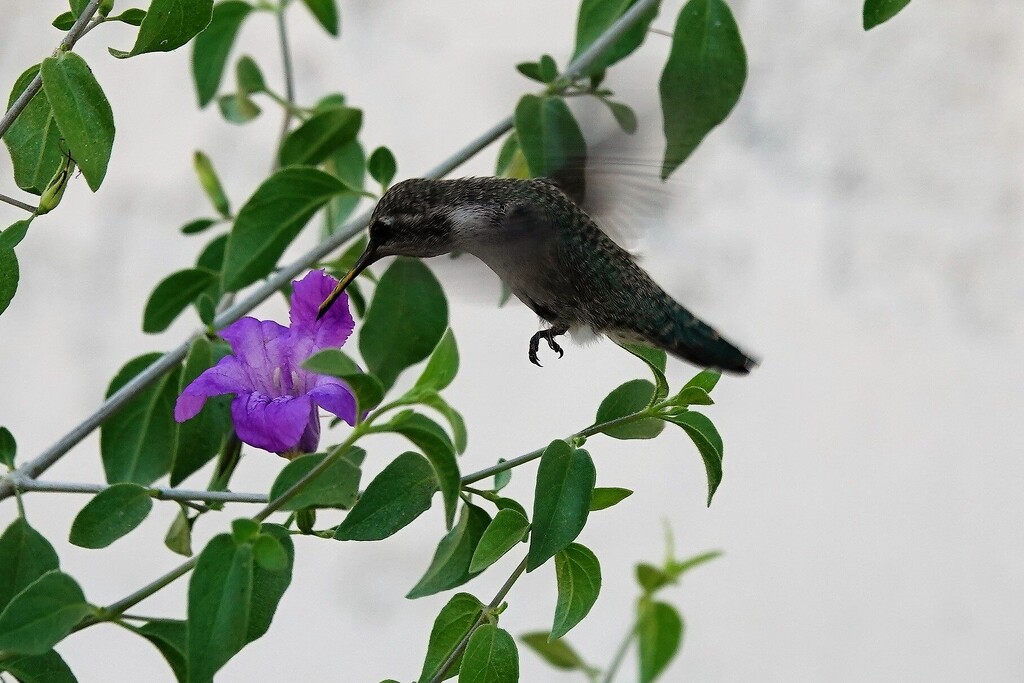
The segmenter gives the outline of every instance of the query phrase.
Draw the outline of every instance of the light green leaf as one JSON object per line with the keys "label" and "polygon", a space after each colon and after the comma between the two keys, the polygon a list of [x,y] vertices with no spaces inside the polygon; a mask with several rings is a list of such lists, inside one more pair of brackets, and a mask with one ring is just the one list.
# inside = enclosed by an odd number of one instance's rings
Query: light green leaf
{"label": "light green leaf", "polygon": [[535,632],[521,635],[520,639],[545,660],[549,664],[559,669],[572,670],[588,670],[587,665],[577,653],[562,639],[549,639],[549,632]]}
{"label": "light green leaf", "polygon": [[194,154],[194,168],[201,185],[216,210],[225,218],[230,218],[230,204],[210,159],[203,151],[197,150]]}
{"label": "light green leaf", "polygon": [[710,551],[689,558],[683,561],[679,561],[672,559],[667,562],[666,572],[670,574],[673,578],[677,578],[690,570],[713,560],[722,555],[721,551]]}
{"label": "light green leaf", "polygon": [[[484,605],[475,597],[467,593],[456,593],[441,610],[435,620],[430,635],[427,652],[419,679],[419,683],[430,683],[442,665],[472,628],[483,611]],[[461,654],[450,667],[443,680],[454,677],[459,670],[462,657]]]}
{"label": "light green leaf", "polygon": [[339,106],[326,109],[314,115],[288,134],[281,146],[279,156],[280,166],[307,165],[315,165],[324,161],[333,153],[356,138],[362,125],[362,110]]}
{"label": "light green leaf", "polygon": [[374,150],[371,154],[367,163],[367,169],[371,176],[385,189],[390,185],[397,171],[397,163],[393,154],[389,148],[381,146]]}
{"label": "light green leaf", "polygon": [[481,572],[499,559],[510,550],[524,538],[529,528],[529,520],[520,513],[512,509],[499,510],[484,532],[474,553],[468,570],[473,573]]}
{"label": "light green leaf", "polygon": [[632,108],[623,103],[613,101],[606,98],[601,98],[609,108],[617,123],[623,131],[629,134],[635,133],[638,127],[638,123],[636,115]]}
{"label": "light green leaf", "polygon": [[524,95],[516,106],[514,118],[516,133],[519,145],[524,155],[531,174],[535,177],[551,176],[567,168],[580,166],[586,157],[586,144],[578,123],[563,100],[556,97],[540,97],[532,95]]}
{"label": "light green leaf", "polygon": [[78,546],[93,549],[106,547],[133,530],[145,520],[152,508],[153,502],[149,490],[137,484],[129,483],[121,483],[113,485],[97,494],[78,514],[72,524],[69,537],[71,543]]}
{"label": "light green leaf", "polygon": [[335,0],[303,0],[304,3],[316,19],[327,32],[336,37],[339,32],[339,15]]}
{"label": "light green leaf", "polygon": [[240,58],[236,64],[236,79],[239,90],[244,93],[249,94],[265,92],[267,89],[264,77],[257,63],[250,57],[246,55]]}
{"label": "light green leaf", "polygon": [[639,563],[635,569],[636,579],[641,588],[648,594],[652,594],[659,589],[664,586],[675,582],[675,577],[667,573],[659,568],[647,563]]}
{"label": "light green leaf", "polygon": [[[350,461],[344,458],[339,458],[299,493],[282,507],[283,510],[297,510],[307,507],[328,507],[351,508],[356,502],[361,474],[361,470]],[[288,463],[275,480],[270,492],[270,499],[276,499],[327,458],[327,454],[312,454],[302,456]],[[353,450],[363,451],[355,447]]]}
{"label": "light green leaf", "polygon": [[[592,44],[620,17],[634,4],[637,0],[582,0],[577,22],[575,50],[572,59],[576,58]],[[607,49],[602,54],[586,71],[584,75],[596,74],[631,54],[643,43],[650,25],[657,14],[658,9],[657,4],[642,15],[639,20]]]}
{"label": "light green leaf", "polygon": [[8,248],[12,249],[18,246],[25,237],[34,217],[29,217],[31,218],[19,220],[12,224],[6,229],[0,232],[0,249]]}
{"label": "light green leaf", "polygon": [[[325,170],[338,178],[348,187],[358,191],[363,189],[366,170],[366,162],[363,149],[357,139],[340,146],[324,163]],[[331,199],[327,207],[324,228],[324,235],[331,235],[346,222],[362,199],[362,195],[355,193],[347,193]]]}
{"label": "light green leaf", "polygon": [[479,573],[470,571],[470,562],[481,537],[491,520],[490,516],[482,509],[472,504],[465,504],[458,522],[440,542],[430,565],[419,581],[405,597],[413,599],[430,595],[462,585]]}
{"label": "light green leaf", "polygon": [[600,592],[601,580],[600,566],[596,555],[583,545],[573,543],[555,555],[555,566],[558,596],[551,634],[552,639],[562,637],[587,615],[596,601]]}
{"label": "light green leaf", "polygon": [[910,3],[910,0],[865,0],[863,10],[863,26],[864,30],[869,30],[889,20],[895,16]]}
{"label": "light green leaf", "polygon": [[45,92],[61,134],[92,191],[97,190],[105,177],[114,139],[115,129],[111,108],[100,86],[86,62],[74,52],[62,52],[57,56],[43,60],[40,70]]}
{"label": "light green leaf", "polygon": [[426,358],[437,345],[448,326],[448,306],[440,284],[427,267],[418,260],[401,258],[395,261],[384,273],[379,280],[374,297],[360,332],[359,348],[370,372],[379,378],[386,388],[390,388],[404,369]]}
{"label": "light green leaf", "polygon": [[674,403],[679,406],[700,405],[712,405],[714,402],[704,389],[698,386],[685,386],[674,399]]}
{"label": "light green leaf", "polygon": [[640,683],[651,683],[661,674],[677,652],[681,643],[683,630],[683,622],[677,611],[667,603],[644,600],[639,607],[638,627]]}
{"label": "light green leaf", "polygon": [[217,272],[199,268],[191,268],[178,271],[168,276],[157,285],[146,304],[143,317],[142,330],[147,333],[157,333],[165,331],[176,318],[201,294],[217,282]]}
{"label": "light green leaf", "polygon": [[475,630],[466,647],[458,679],[459,683],[515,683],[519,681],[519,664],[518,651],[513,637],[507,632],[492,624],[484,624]]}
{"label": "light green leaf", "polygon": [[[638,379],[628,381],[615,389],[604,399],[598,409],[596,419],[598,424],[635,414],[648,408],[657,388],[647,380]],[[635,421],[603,429],[604,433],[617,439],[650,439],[659,435],[664,426],[657,418],[643,418]]]}
{"label": "light green leaf", "polygon": [[630,489],[612,487],[608,488],[598,487],[594,489],[590,505],[590,511],[596,511],[612,507],[634,493]]}
{"label": "light green leaf", "polygon": [[282,545],[275,536],[268,534],[261,534],[256,539],[253,547],[254,551],[254,558],[258,567],[270,572],[278,572],[288,567],[288,557]]}
{"label": "light green leaf", "polygon": [[14,597],[0,615],[0,651],[10,654],[25,655],[43,655],[71,632],[72,628],[93,611],[77,583],[69,576],[57,570],[51,570],[41,576]]}
{"label": "light green leaf", "polygon": [[326,349],[315,354],[303,362],[302,367],[314,373],[339,377],[360,373],[360,368],[349,356],[339,349]]}
{"label": "light green leaf", "polygon": [[[45,91],[36,94],[4,135],[3,139],[10,153],[16,185],[23,190],[40,196],[63,164],[60,139],[61,134]],[[34,65],[25,71],[15,82],[8,101],[8,110],[39,72],[39,65]]]}
{"label": "light green leaf", "polygon": [[596,478],[596,471],[589,453],[582,449],[573,450],[565,441],[555,440],[547,447],[541,457],[536,483],[530,547],[528,555],[527,571],[532,571],[574,541],[585,525]]}
{"label": "light green leaf", "polygon": [[314,168],[294,167],[280,170],[263,182],[253,195],[239,211],[228,240],[224,261],[223,280],[225,291],[235,291],[267,275],[272,271],[283,252],[313,215],[333,196],[345,191],[345,186],[337,179]]}
{"label": "light green leaf", "polygon": [[47,539],[29,525],[24,518],[19,517],[12,522],[0,537],[0,605],[1,612],[15,596],[46,573],[59,567],[59,558]]}
{"label": "light green leaf", "polygon": [[370,482],[365,491],[337,529],[334,538],[340,540],[358,540],[363,541],[380,540],[392,535],[410,523],[430,507],[431,498],[437,487],[433,468],[423,456],[412,452],[407,452],[400,455],[386,467]]}
{"label": "light green leaf", "polygon": [[223,118],[230,123],[239,124],[244,124],[258,117],[261,112],[260,107],[250,98],[244,93],[239,92],[232,94],[224,95],[218,98],[218,108]]}
{"label": "light green leaf", "polygon": [[704,390],[708,395],[714,389],[721,377],[721,371],[713,368],[709,368],[702,371],[689,380],[683,387],[684,390],[691,387],[697,387]]}
{"label": "light green leaf", "polygon": [[165,52],[172,51],[182,46],[205,29],[211,23],[213,10],[213,0],[152,0],[140,27],[134,46],[127,52],[110,48],[109,51],[114,57],[125,58],[152,52]]}
{"label": "light green leaf", "polygon": [[746,78],[746,57],[739,31],[728,5],[722,0],[689,0],[680,13],[674,31],[671,51],[660,80],[660,92],[667,146],[660,177],[666,178],[692,153],[708,133],[725,119],[738,100]]}
{"label": "light green leaf", "polygon": [[428,389],[436,391],[441,391],[451,384],[457,374],[459,366],[459,355],[455,339],[451,329],[449,328],[436,346],[431,354],[424,370],[414,386],[416,388]]}

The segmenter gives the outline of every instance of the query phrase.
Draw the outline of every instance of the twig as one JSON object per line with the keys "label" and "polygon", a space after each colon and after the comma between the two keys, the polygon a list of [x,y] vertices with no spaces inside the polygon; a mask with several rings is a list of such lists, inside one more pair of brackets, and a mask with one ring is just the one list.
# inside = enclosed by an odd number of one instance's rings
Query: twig
{"label": "twig", "polygon": [[[211,491],[170,488],[151,488],[153,497],[161,500],[182,501],[228,502],[265,504],[269,501],[265,494],[251,493],[241,493],[226,491]],[[24,492],[57,492],[64,493],[97,494],[109,488],[108,485],[71,482],[54,482],[14,477],[14,482],[18,489]]]}
{"label": "twig", "polygon": [[629,647],[636,636],[638,624],[634,624],[617,649],[615,654],[603,679],[603,683],[612,683],[613,680],[622,662]]}
{"label": "twig", "polygon": [[284,115],[277,145],[275,149],[273,169],[277,167],[277,160],[282,145],[287,135],[292,116],[294,104],[294,81],[291,55],[288,42],[285,18],[286,3],[282,2],[276,11],[276,15],[279,43],[281,51],[285,88],[285,98],[287,105],[283,103]]}
{"label": "twig", "polygon": [[[4,135],[42,87],[42,79],[41,74],[37,74],[30,83],[0,120],[0,138]],[[90,0],[74,24],[65,36],[58,47],[57,51],[69,51],[85,32],[88,24],[99,7],[101,0]]]}
{"label": "twig", "polygon": [[34,214],[36,210],[36,207],[16,199],[0,193],[0,202],[6,203]]}

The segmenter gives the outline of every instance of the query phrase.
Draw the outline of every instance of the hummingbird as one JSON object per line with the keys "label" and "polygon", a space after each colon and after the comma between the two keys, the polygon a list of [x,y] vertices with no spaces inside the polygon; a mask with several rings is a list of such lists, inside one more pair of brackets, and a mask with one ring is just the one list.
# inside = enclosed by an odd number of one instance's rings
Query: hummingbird
{"label": "hummingbird", "polygon": [[671,297],[636,263],[634,256],[614,242],[588,213],[555,183],[546,178],[475,177],[445,180],[408,179],[386,190],[370,216],[368,245],[356,263],[319,307],[321,317],[358,274],[380,258],[393,255],[426,258],[453,252],[471,253],[489,267],[521,301],[549,324],[530,338],[528,358],[539,367],[538,350],[542,341],[561,358],[564,352],[555,338],[570,332],[602,334],[620,343],[637,343],[655,347],[696,365],[745,374],[757,363]]}

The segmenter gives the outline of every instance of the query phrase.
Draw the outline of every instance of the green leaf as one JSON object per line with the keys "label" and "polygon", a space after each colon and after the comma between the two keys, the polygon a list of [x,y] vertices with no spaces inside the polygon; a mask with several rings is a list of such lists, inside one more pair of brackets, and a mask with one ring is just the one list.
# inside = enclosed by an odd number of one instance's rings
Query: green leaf
{"label": "green leaf", "polygon": [[[494,476],[493,492],[498,492],[507,486],[511,482],[512,476],[511,468],[497,472]],[[497,464],[501,464],[508,461],[504,458],[499,458]]]}
{"label": "green leaf", "polygon": [[500,510],[513,510],[519,513],[524,517],[526,517],[526,510],[522,505],[513,499],[496,495],[488,498]]}
{"label": "green leaf", "polygon": [[677,578],[686,572],[692,569],[715,559],[722,555],[721,551],[710,551],[689,558],[683,561],[679,561],[672,559],[667,562],[666,572],[670,574],[673,578]]}
{"label": "green leaf", "polygon": [[532,95],[524,95],[516,106],[514,118],[516,135],[530,172],[535,177],[549,176],[568,167],[578,166],[586,156],[586,144],[578,123],[563,100],[556,97],[540,97]]}
{"label": "green leaf", "polygon": [[666,368],[667,356],[665,351],[637,344],[620,344],[621,347],[644,362],[654,375],[656,390],[650,401],[650,405],[666,397],[669,391],[669,387],[664,373]]}
{"label": "green leaf", "polygon": [[555,566],[558,596],[551,634],[552,639],[562,637],[587,615],[596,601],[600,592],[601,580],[600,566],[596,555],[583,545],[573,543],[555,555]]}
{"label": "green leaf", "polygon": [[448,326],[448,306],[439,282],[425,265],[418,260],[399,258],[387,269],[379,280],[373,300],[360,331],[359,349],[371,373],[378,377],[386,388],[390,388],[404,369],[426,358],[437,345]]}
{"label": "green leaf", "polygon": [[517,71],[528,78],[541,83],[545,82],[542,76],[541,76],[539,64],[535,62],[524,62],[516,65]]}
{"label": "green leaf", "polygon": [[700,405],[712,405],[714,402],[703,388],[695,386],[687,386],[682,389],[674,399],[674,403],[679,406]]}
{"label": "green leaf", "polygon": [[340,540],[354,540],[365,541],[380,540],[392,535],[410,523],[430,507],[431,498],[437,487],[433,468],[423,456],[412,452],[407,452],[400,455],[386,467],[370,482],[365,491],[337,529],[334,538]]}
{"label": "green leaf", "polygon": [[246,639],[251,642],[263,636],[270,627],[274,614],[281,599],[291,582],[294,560],[294,546],[290,533],[279,525],[266,523],[261,526],[260,537],[273,536],[284,551],[287,562],[285,568],[267,569],[258,563],[254,565],[253,576],[253,590],[249,618],[249,623]]}
{"label": "green leaf", "polygon": [[96,549],[106,547],[133,530],[144,521],[152,509],[153,503],[149,490],[137,484],[129,483],[121,483],[113,485],[97,494],[78,514],[72,524],[69,537],[71,543],[80,547]]}
{"label": "green leaf", "polygon": [[451,384],[457,374],[459,366],[459,356],[456,342],[451,329],[449,328],[434,349],[430,356],[424,371],[416,382],[413,388],[441,391]]}
{"label": "green leaf", "polygon": [[258,566],[267,571],[274,572],[278,572],[284,570],[288,565],[288,557],[282,545],[275,536],[267,534],[261,534],[256,540],[254,544],[254,558]]}
{"label": "green leaf", "polygon": [[232,537],[236,544],[241,544],[253,542],[259,534],[260,524],[258,521],[248,518],[238,518],[231,521],[232,533]]}
{"label": "green leaf", "polygon": [[127,52],[110,48],[109,53],[118,58],[125,58],[152,52],[169,52],[181,47],[211,24],[213,11],[213,0],[152,0],[140,27],[134,46]]}
{"label": "green leaf", "polygon": [[638,127],[638,123],[636,115],[632,108],[625,104],[602,98],[602,100],[609,108],[617,123],[624,132],[631,134],[635,133]]}
{"label": "green leaf", "polygon": [[689,411],[673,417],[673,422],[680,425],[686,424],[701,434],[704,438],[713,448],[717,452],[719,459],[724,460],[724,444],[722,438],[711,420],[701,413]]}
{"label": "green leaf", "polygon": [[543,54],[538,63],[538,73],[543,83],[552,83],[558,76],[558,69],[555,61],[549,54]]}
{"label": "green leaf", "polygon": [[[347,509],[352,507],[356,502],[361,474],[361,470],[350,461],[340,457],[280,509],[285,510],[297,510],[307,507],[337,507]],[[327,458],[327,454],[312,454],[302,456],[288,463],[275,480],[270,492],[271,500],[276,499]]]}
{"label": "green leaf", "polygon": [[24,518],[19,517],[12,522],[0,537],[0,596],[0,612],[7,606],[15,596],[50,570],[58,569],[59,563],[58,556],[47,539],[29,525]]}
{"label": "green leaf", "polygon": [[164,541],[165,546],[172,551],[183,556],[188,557],[192,557],[192,528],[197,517],[189,517],[187,510],[183,505],[181,508],[175,517],[165,536]]}
{"label": "green leaf", "polygon": [[[603,400],[598,409],[596,419],[598,424],[635,414],[648,408],[657,388],[646,379],[629,380],[615,389]],[[650,439],[659,435],[664,426],[657,418],[643,418],[635,421],[603,429],[604,433],[617,439]]]}
{"label": "green leaf", "polygon": [[17,247],[25,237],[34,217],[17,221],[4,230],[0,232],[0,249]]}
{"label": "green leaf", "polygon": [[895,16],[909,4],[910,0],[865,0],[863,10],[863,26],[864,30],[869,30],[889,20]]}
{"label": "green leaf", "polygon": [[397,171],[397,163],[393,154],[387,147],[381,146],[374,150],[369,157],[367,164],[367,169],[371,176],[385,189],[390,185]]}
{"label": "green leaf", "polygon": [[116,21],[135,26],[140,26],[144,20],[147,12],[141,9],[135,8],[129,8],[120,14],[115,16],[111,16],[107,18],[107,21]]}
{"label": "green leaf", "polygon": [[315,165],[324,161],[333,153],[343,146],[353,141],[358,134],[362,123],[362,110],[340,106],[330,108],[317,113],[288,134],[281,146],[279,160],[280,166],[307,165]]}
{"label": "green leaf", "polygon": [[16,448],[17,448],[16,441],[12,433],[5,427],[0,426],[0,462],[13,470],[15,466]]}
{"label": "green leaf", "polygon": [[560,639],[549,639],[549,633],[543,632],[536,632],[521,635],[520,639],[540,656],[549,664],[559,669],[572,670],[587,670],[587,666],[580,656],[564,641]]}
{"label": "green leaf", "polygon": [[230,218],[230,204],[210,159],[203,151],[197,150],[194,154],[194,168],[200,183],[215,209],[226,218]]}
{"label": "green leaf", "polygon": [[[196,472],[217,455],[224,443],[231,425],[230,412],[231,396],[220,396],[208,399],[200,412],[192,418],[178,425],[177,430],[178,437],[170,471],[170,485],[176,486]],[[185,361],[178,386],[178,395],[203,372],[214,365],[219,359],[211,342],[206,337],[197,337],[192,343]]]}
{"label": "green leaf", "polygon": [[532,571],[574,541],[585,525],[596,478],[596,471],[589,453],[582,449],[572,449],[565,441],[555,440],[545,450],[540,460],[536,483],[530,547],[528,555],[527,571]]}
{"label": "green leaf", "polygon": [[676,610],[670,604],[645,600],[641,602],[638,619],[639,659],[640,679],[641,683],[651,683],[661,674],[677,652],[681,643],[683,630],[683,622]]}
{"label": "green leaf", "polygon": [[660,177],[666,178],[691,154],[710,131],[723,121],[738,101],[746,76],[746,56],[738,28],[727,4],[722,0],[689,0],[680,13],[674,31],[671,51],[660,80],[660,92],[667,146]]}
{"label": "green leaf", "polygon": [[147,302],[143,317],[142,330],[147,333],[157,333],[165,331],[176,318],[201,294],[217,281],[217,273],[206,269],[192,268],[178,271],[168,276],[157,285]]}
{"label": "green leaf", "polygon": [[401,418],[393,420],[386,425],[387,429],[401,434],[418,447],[431,463],[444,501],[447,527],[451,529],[461,489],[461,480],[454,447],[441,427],[425,416],[414,413],[410,413]]}
{"label": "green leaf", "polygon": [[[427,651],[418,683],[427,683],[432,680],[443,664],[476,623],[484,608],[483,604],[475,597],[467,593],[456,593],[441,610],[435,620],[430,635]],[[459,670],[462,657],[461,653],[449,668],[444,680],[455,676]]]}
{"label": "green leaf", "polygon": [[114,139],[115,129],[111,108],[100,86],[86,62],[74,52],[61,52],[59,56],[44,59],[40,69],[44,90],[61,133],[90,188],[96,192],[105,177]]}
{"label": "green leaf", "polygon": [[594,511],[601,510],[612,507],[633,494],[633,491],[624,488],[610,487],[608,488],[598,487],[594,489],[590,505],[590,511]]}
{"label": "green leaf", "polygon": [[158,650],[167,662],[179,683],[188,683],[188,676],[186,655],[187,647],[187,627],[186,622],[177,620],[160,620],[146,623],[139,627],[131,629],[136,633],[150,641]]}
{"label": "green leaf", "polygon": [[468,570],[473,573],[480,573],[499,559],[510,550],[524,538],[529,528],[529,520],[520,513],[512,509],[504,509],[497,513],[484,532],[474,553]]}
{"label": "green leaf", "polygon": [[10,658],[0,663],[0,671],[11,673],[20,683],[77,683],[77,680],[71,670],[59,654],[51,650],[39,655],[21,656]]}
{"label": "green leaf", "polygon": [[674,582],[676,578],[661,569],[652,565],[645,563],[641,563],[636,566],[636,579],[641,588],[648,594],[652,594],[659,589],[664,586]]}
{"label": "green leaf", "polygon": [[[11,156],[15,181],[20,189],[40,196],[63,164],[60,138],[61,134],[45,91],[36,94],[4,135],[3,139]],[[8,102],[8,110],[39,72],[39,65],[34,65],[21,74],[12,88]]]}
{"label": "green leaf", "polygon": [[692,417],[695,413],[688,412],[677,416],[672,416],[665,419],[676,424],[684,429],[699,451],[705,466],[708,483],[708,491],[707,504],[709,507],[714,494],[721,482],[723,474],[721,453],[716,446],[705,433],[706,426],[698,421],[695,425]]}
{"label": "green leaf", "polygon": [[[176,368],[155,381],[105,422],[100,428],[100,450],[108,483],[131,482],[147,486],[169,472],[176,448],[177,425],[173,417],[173,407],[178,395],[181,368]],[[160,353],[150,353],[138,357],[126,363],[111,382],[106,393],[107,399],[160,357]]]}
{"label": "green leaf", "polygon": [[179,230],[183,234],[197,234],[207,230],[208,229],[218,223],[218,219],[202,218],[188,222]]}
{"label": "green leaf", "polygon": [[697,387],[703,389],[706,393],[710,394],[721,378],[721,371],[712,368],[703,370],[686,383],[683,388],[684,390],[691,387]]}
{"label": "green leaf", "polygon": [[440,542],[430,565],[419,581],[405,597],[413,599],[430,595],[462,585],[479,573],[470,571],[470,562],[481,537],[491,520],[490,516],[482,509],[472,504],[465,504],[458,522],[445,536]]}
{"label": "green leaf", "polygon": [[[366,170],[366,162],[363,149],[357,139],[340,146],[324,163],[325,170],[338,178],[347,186],[357,191],[363,189]],[[331,235],[350,217],[363,196],[356,193],[347,193],[331,199],[327,207],[324,229],[325,235]]]}
{"label": "green leaf", "polygon": [[12,248],[0,246],[0,314],[2,314],[8,307],[16,292],[20,275],[18,260]]}
{"label": "green leaf", "polygon": [[225,255],[223,277],[224,291],[235,291],[269,274],[284,251],[316,211],[320,209],[330,197],[346,190],[345,186],[337,179],[314,168],[294,167],[280,170],[263,182],[250,199],[240,209],[229,237]]}
{"label": "green leaf", "polygon": [[453,408],[439,395],[434,392],[427,392],[419,397],[420,403],[432,408],[442,414],[450,424],[452,430],[454,446],[458,454],[464,453],[467,447],[468,436],[464,420],[459,412]]}
{"label": "green leaf", "polygon": [[68,11],[57,16],[51,23],[51,25],[59,30],[66,31],[72,28],[77,18],[72,12]]}
{"label": "green leaf", "polygon": [[243,93],[236,93],[219,97],[217,101],[219,110],[226,121],[236,124],[244,124],[258,117],[261,112],[260,107],[253,101]]}
{"label": "green leaf", "polygon": [[[530,177],[526,162],[518,143],[518,138],[514,130],[506,139],[500,148],[496,164],[495,175],[499,176],[519,178],[525,178]],[[511,296],[510,290],[507,296]]]}
{"label": "green leaf", "polygon": [[69,576],[57,570],[51,570],[41,576],[14,597],[0,615],[0,650],[10,654],[27,655],[42,655],[69,634],[76,624],[93,611],[77,583]]}
{"label": "green leaf", "polygon": [[519,664],[518,651],[513,637],[507,632],[492,624],[484,624],[475,630],[466,647],[458,679],[459,683],[515,683],[519,681]]}
{"label": "green leaf", "polygon": [[380,381],[372,375],[360,372],[357,365],[340,351],[333,349],[327,349],[316,354],[302,364],[304,368],[313,372],[336,377],[344,381],[357,398],[357,413],[362,413],[379,405],[385,394],[385,390]]}
{"label": "green leaf", "polygon": [[339,377],[360,373],[360,368],[349,356],[339,349],[326,349],[313,355],[302,363],[303,368],[315,373]]}
{"label": "green leaf", "polygon": [[334,0],[303,0],[304,3],[316,19],[327,32],[334,36],[338,36],[339,30],[339,19],[338,10]]}
{"label": "green leaf", "polygon": [[240,58],[236,64],[236,80],[240,91],[249,94],[266,92],[267,88],[262,72],[256,62],[250,57],[246,55]]}
{"label": "green leaf", "polygon": [[[635,0],[583,0],[580,6],[576,32],[576,44],[572,59],[575,59],[600,37],[603,33],[637,1]],[[659,11],[656,3],[651,9],[646,11],[638,21],[610,46],[603,51],[602,55],[582,75],[596,74],[626,57],[638,48],[643,43],[650,25]]]}

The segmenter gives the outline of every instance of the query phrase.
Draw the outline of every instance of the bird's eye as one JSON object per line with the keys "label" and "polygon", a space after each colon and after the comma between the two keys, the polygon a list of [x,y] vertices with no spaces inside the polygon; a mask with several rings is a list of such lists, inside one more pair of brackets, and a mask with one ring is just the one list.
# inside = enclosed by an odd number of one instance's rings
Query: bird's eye
{"label": "bird's eye", "polygon": [[375,239],[379,242],[386,241],[392,232],[393,220],[391,216],[385,216],[377,219],[372,226],[371,231]]}

